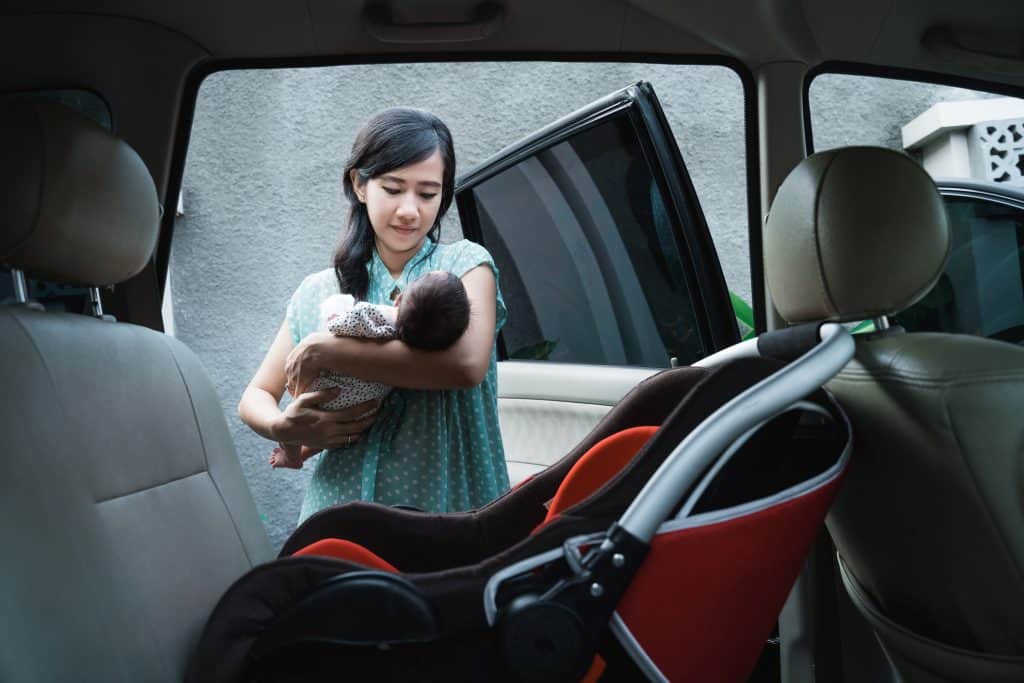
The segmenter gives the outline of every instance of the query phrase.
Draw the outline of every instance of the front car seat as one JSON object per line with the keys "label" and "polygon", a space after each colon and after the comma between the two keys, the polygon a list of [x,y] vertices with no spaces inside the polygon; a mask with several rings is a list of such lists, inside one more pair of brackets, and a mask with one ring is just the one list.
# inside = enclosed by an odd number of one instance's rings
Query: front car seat
{"label": "front car seat", "polygon": [[950,235],[942,200],[929,176],[910,158],[889,150],[862,147],[832,150],[807,157],[780,186],[766,225],[764,247],[767,283],[778,311],[788,322],[877,320],[880,332],[858,336],[854,360],[828,385],[848,413],[854,428],[855,448],[846,481],[827,521],[838,551],[841,575],[853,602],[871,624],[895,668],[905,681],[1024,681],[1024,419],[1024,348],[968,335],[903,332],[887,325],[885,317],[903,311],[925,295],[941,276],[950,250]]}
{"label": "front car seat", "polygon": [[[4,472],[0,480],[0,546],[4,550],[0,588],[0,681],[180,681],[207,614],[232,581],[273,554],[238,462],[218,399],[196,356],[177,340],[149,329],[85,315],[41,311],[26,305],[0,306],[0,377],[4,378],[0,428],[4,441]],[[0,109],[0,205],[5,208],[0,226],[0,264],[49,281],[95,287],[122,282],[144,268],[156,244],[160,211],[153,180],[138,154],[106,130],[68,108],[40,100],[24,100]]]}

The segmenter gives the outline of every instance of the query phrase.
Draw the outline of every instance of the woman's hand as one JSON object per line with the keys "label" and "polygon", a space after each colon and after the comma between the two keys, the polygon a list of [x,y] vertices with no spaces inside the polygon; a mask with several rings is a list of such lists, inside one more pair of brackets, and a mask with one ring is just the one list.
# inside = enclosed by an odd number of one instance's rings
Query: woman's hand
{"label": "woman's hand", "polygon": [[381,400],[372,400],[338,410],[323,410],[318,406],[338,396],[338,388],[304,393],[293,400],[275,421],[272,428],[273,438],[283,443],[299,444],[308,448],[308,456],[325,449],[332,449],[354,444],[374,423],[381,405]]}
{"label": "woman's hand", "polygon": [[297,396],[305,392],[324,367],[322,359],[324,343],[337,342],[338,338],[328,332],[316,332],[308,335],[288,353],[285,363],[285,387],[292,396]]}

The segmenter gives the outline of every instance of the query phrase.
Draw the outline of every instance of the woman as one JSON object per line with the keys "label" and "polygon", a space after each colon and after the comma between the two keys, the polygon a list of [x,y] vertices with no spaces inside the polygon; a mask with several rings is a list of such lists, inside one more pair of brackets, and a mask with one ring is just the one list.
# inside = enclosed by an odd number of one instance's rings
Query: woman
{"label": "woman", "polygon": [[[454,196],[455,158],[450,131],[437,117],[419,110],[396,108],[377,113],[359,132],[343,175],[343,189],[351,205],[347,235],[335,255],[334,267],[307,276],[292,297],[284,321],[261,366],[242,396],[238,411],[243,421],[266,438],[326,451],[319,459],[304,500],[300,521],[324,507],[352,500],[371,500],[441,512],[477,508],[509,488],[497,416],[495,338],[507,315],[497,284],[497,270],[489,254],[480,245],[464,240],[446,246],[438,243],[441,221]],[[418,351],[397,340],[383,343],[331,335],[318,329],[318,304],[331,294],[346,293],[371,303],[390,304],[410,281],[431,270],[446,270],[461,278],[470,302],[471,316],[467,330],[451,349],[438,352]],[[303,393],[322,368],[397,387],[380,405],[366,404],[341,411],[324,411],[316,406],[333,397],[329,391]],[[295,398],[283,412],[277,406],[286,388]]]}

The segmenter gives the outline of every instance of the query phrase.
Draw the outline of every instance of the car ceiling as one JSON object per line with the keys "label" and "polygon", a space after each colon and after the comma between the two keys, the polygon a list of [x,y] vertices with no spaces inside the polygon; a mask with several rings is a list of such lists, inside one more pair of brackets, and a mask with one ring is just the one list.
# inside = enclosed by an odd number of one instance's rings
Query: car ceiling
{"label": "car ceiling", "polygon": [[[415,46],[416,51],[536,51],[556,53],[628,52],[701,53],[733,56],[753,67],[766,61],[793,60],[813,63],[824,60],[848,60],[943,71],[956,68],[922,46],[921,39],[927,29],[944,25],[965,36],[973,33],[989,52],[1022,55],[1021,29],[1024,24],[1024,4],[1014,0],[987,0],[983,4],[954,0],[859,0],[852,2],[797,0],[694,0],[679,2],[652,0],[501,0],[506,15],[502,27],[486,39],[472,43]],[[265,0],[198,0],[117,2],[113,0],[4,0],[0,5],[5,23],[13,24],[27,15],[88,15],[111,18],[118,17],[154,24],[181,34],[215,58],[268,58],[409,52],[409,46],[381,44],[366,31],[363,12],[367,0],[307,0],[295,3]],[[464,20],[477,4],[476,0],[392,0],[387,6],[400,23]],[[1016,82],[1024,78],[1019,68]]]}
{"label": "car ceiling", "polygon": [[[0,49],[5,67],[0,74],[2,91],[84,86],[102,94],[112,107],[118,132],[136,147],[149,164],[160,188],[166,189],[173,138],[188,75],[196,66],[220,60],[261,60],[266,64],[420,58],[435,54],[469,59],[530,53],[534,56],[595,59],[600,53],[634,59],[643,53],[670,59],[698,55],[739,60],[754,72],[768,63],[797,62],[812,66],[834,60],[922,70],[1024,87],[1024,1],[1004,0],[970,3],[959,0],[863,0],[840,2],[801,0],[627,0],[502,0],[503,22],[490,36],[473,42],[385,43],[370,35],[364,13],[365,0],[306,0],[300,3],[265,0],[144,0],[128,3],[105,0],[0,0]],[[474,0],[392,0],[385,6],[396,23],[464,22],[479,4]]]}

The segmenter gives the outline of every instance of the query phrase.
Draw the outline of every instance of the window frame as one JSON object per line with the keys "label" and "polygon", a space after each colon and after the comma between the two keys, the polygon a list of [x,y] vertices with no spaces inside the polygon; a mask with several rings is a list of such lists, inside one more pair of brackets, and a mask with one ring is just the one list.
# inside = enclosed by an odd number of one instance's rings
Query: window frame
{"label": "window frame", "polygon": [[991,184],[973,179],[939,178],[935,182],[937,188],[943,197],[954,197],[988,201],[1024,211],[1024,189],[1014,186],[1007,186],[1005,194],[991,191]]}

